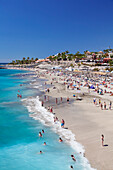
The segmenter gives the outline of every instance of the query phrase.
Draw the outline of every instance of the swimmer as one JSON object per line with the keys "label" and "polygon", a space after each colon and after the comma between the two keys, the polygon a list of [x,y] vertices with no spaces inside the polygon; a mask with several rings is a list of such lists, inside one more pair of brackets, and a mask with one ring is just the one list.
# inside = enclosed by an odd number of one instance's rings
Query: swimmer
{"label": "swimmer", "polygon": [[41,151],[37,154],[42,154],[44,152]]}
{"label": "swimmer", "polygon": [[73,169],[73,166],[71,164],[70,168]]}
{"label": "swimmer", "polygon": [[63,142],[62,138],[59,138],[59,142]]}
{"label": "swimmer", "polygon": [[39,137],[42,137],[42,133],[40,131],[39,133]]}
{"label": "swimmer", "polygon": [[46,145],[46,143],[45,141],[43,145]]}
{"label": "swimmer", "polygon": [[76,161],[75,157],[73,156],[75,155],[71,155],[73,161]]}
{"label": "swimmer", "polygon": [[44,133],[44,130],[42,130],[42,133]]}

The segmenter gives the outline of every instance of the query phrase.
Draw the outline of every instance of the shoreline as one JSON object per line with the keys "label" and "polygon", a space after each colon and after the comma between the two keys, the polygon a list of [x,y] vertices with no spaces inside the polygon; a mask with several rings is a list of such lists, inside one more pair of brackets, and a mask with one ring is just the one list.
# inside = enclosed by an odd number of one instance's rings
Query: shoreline
{"label": "shoreline", "polygon": [[[93,168],[105,170],[112,170],[113,154],[112,142],[113,140],[112,130],[113,124],[113,119],[112,111],[110,110],[101,110],[98,105],[96,107],[92,102],[95,95],[95,93],[93,96],[92,91],[91,93],[84,96],[82,101],[78,101],[76,100],[72,103],[64,107],[57,107],[60,105],[54,105],[54,110],[56,117],[57,115],[60,120],[63,118],[65,120],[66,124],[65,126],[69,128],[69,131],[70,129],[74,135],[75,133],[76,141],[79,142],[83,147],[84,145],[86,159],[87,157],[89,161],[89,162]],[[59,83],[54,82],[53,85],[57,88],[53,90],[53,87],[50,88],[50,93],[45,93],[50,96],[52,96],[55,100],[56,96],[58,98],[62,97],[64,98],[68,97],[72,98],[73,91],[66,90],[64,86],[63,86]],[[109,146],[103,147],[101,145],[101,134],[105,133],[105,144]],[[47,84],[50,84],[51,80],[52,77],[49,77],[46,73],[44,76],[40,76],[41,79],[48,79]],[[101,100],[106,100],[108,103],[109,99],[110,98],[106,98],[106,96],[102,96]],[[96,95],[97,98],[100,98],[100,96]],[[39,74],[43,74],[43,72],[41,73]],[[109,115],[110,117],[106,116]]]}

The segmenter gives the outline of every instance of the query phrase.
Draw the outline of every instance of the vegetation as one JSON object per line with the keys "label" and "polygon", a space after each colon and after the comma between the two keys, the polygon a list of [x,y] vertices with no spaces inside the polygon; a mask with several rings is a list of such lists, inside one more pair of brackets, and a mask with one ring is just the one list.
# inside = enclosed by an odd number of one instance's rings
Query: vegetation
{"label": "vegetation", "polygon": [[94,68],[93,71],[99,71],[99,69],[98,68]]}
{"label": "vegetation", "polygon": [[35,63],[36,60],[37,62],[38,58],[34,58],[36,59],[32,58],[30,60],[30,57],[25,58],[24,56],[22,60],[18,60],[14,61],[14,60],[10,63],[8,64],[19,65],[24,64],[28,64]]}

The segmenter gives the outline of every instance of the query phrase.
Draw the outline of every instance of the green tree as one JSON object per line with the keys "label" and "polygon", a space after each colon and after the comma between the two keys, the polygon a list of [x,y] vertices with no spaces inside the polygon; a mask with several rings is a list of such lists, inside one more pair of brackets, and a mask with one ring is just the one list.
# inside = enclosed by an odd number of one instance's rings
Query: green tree
{"label": "green tree", "polygon": [[34,60],[37,61],[39,59],[37,58]]}
{"label": "green tree", "polygon": [[68,54],[70,52],[67,50],[66,49],[65,54]]}

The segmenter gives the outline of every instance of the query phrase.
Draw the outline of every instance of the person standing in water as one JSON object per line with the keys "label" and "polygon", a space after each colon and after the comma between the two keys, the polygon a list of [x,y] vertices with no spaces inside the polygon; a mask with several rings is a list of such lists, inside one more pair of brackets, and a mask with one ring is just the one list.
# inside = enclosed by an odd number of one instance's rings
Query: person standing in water
{"label": "person standing in water", "polygon": [[65,121],[62,119],[61,123],[61,127],[64,128]]}

